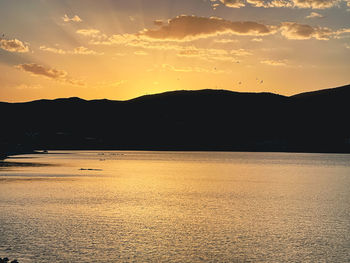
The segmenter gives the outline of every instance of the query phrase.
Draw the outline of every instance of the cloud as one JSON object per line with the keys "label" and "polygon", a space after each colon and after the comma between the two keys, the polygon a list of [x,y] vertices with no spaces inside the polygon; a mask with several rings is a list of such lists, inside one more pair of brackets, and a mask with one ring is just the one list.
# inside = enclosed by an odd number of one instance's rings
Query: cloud
{"label": "cloud", "polygon": [[[332,38],[339,38],[348,33],[349,29],[345,28],[337,31],[333,31],[325,27],[313,27],[309,25],[292,22],[283,22],[278,25],[265,25],[260,23],[247,21],[238,21],[234,22],[215,17],[202,17],[182,15],[169,20],[169,21],[156,29],[147,29],[135,34],[117,34],[108,36],[96,29],[87,29],[79,30],[76,32],[90,38],[89,44],[96,45],[122,45],[132,47],[137,47],[149,49],[181,51],[184,49],[183,45],[200,38],[206,38],[226,34],[233,35],[254,36],[253,41],[260,42],[263,36],[281,33],[286,39],[309,39],[328,40]],[[238,40],[224,39],[215,39],[214,43],[230,43],[235,42]]]}
{"label": "cloud", "polygon": [[81,35],[86,36],[96,36],[101,34],[100,30],[94,29],[79,29],[81,30],[77,30],[76,32]]}
{"label": "cloud", "polygon": [[260,63],[265,64],[271,66],[287,66],[286,61],[284,60],[275,60],[268,59],[260,61]]}
{"label": "cloud", "polygon": [[83,21],[80,17],[76,15],[71,18],[70,19],[66,13],[62,18],[64,22],[81,22]]}
{"label": "cloud", "polygon": [[293,0],[294,4],[295,7],[302,8],[323,9],[330,8],[336,5],[341,1],[339,0]]}
{"label": "cloud", "polygon": [[212,4],[213,11],[214,10],[216,10],[219,5],[220,7],[220,4],[216,3]]}
{"label": "cloud", "polygon": [[24,53],[29,52],[29,48],[28,45],[17,39],[8,40],[6,39],[0,39],[0,48],[5,50],[9,52],[13,52]]}
{"label": "cloud", "polygon": [[252,55],[252,53],[244,49],[237,49],[235,50],[231,50],[230,53],[235,55],[238,56],[247,56]]}
{"label": "cloud", "polygon": [[61,82],[64,82],[73,85],[83,86],[84,85],[81,81],[77,80],[75,80],[69,77],[67,72],[63,70],[59,70],[51,68],[48,68],[44,66],[33,63],[29,64],[21,64],[16,66],[16,68],[26,72],[30,73],[35,76],[40,76],[49,79]]}
{"label": "cloud", "polygon": [[177,55],[178,57],[197,58],[204,60],[211,61],[226,61],[235,62],[238,60],[234,57],[236,56],[244,56],[251,55],[251,53],[243,49],[231,50],[232,51],[221,49],[212,49],[198,48],[194,46],[190,46],[192,47],[184,47],[180,49]]}
{"label": "cloud", "polygon": [[223,44],[233,43],[237,43],[239,41],[235,39],[214,39],[215,44],[216,43]]}
{"label": "cloud", "polygon": [[[339,4],[342,0],[219,0],[222,4],[228,7],[235,8],[239,8],[244,7],[248,5],[255,7],[274,8],[303,8],[320,9],[324,9],[333,7]],[[349,1],[348,4],[349,6]]]}
{"label": "cloud", "polygon": [[243,0],[221,0],[219,1],[225,5],[225,6],[233,8],[237,8],[244,7],[245,5],[245,1]]}
{"label": "cloud", "polygon": [[156,20],[152,23],[155,23],[153,24],[157,26],[161,26],[165,23],[161,20]]}
{"label": "cloud", "polygon": [[89,55],[102,55],[105,53],[101,52],[97,52],[93,50],[88,49],[88,48],[81,46],[76,48],[75,48],[73,52],[72,53],[72,54]]}
{"label": "cloud", "polygon": [[[109,36],[102,34],[99,30],[98,32],[100,33],[92,34],[83,34],[81,35],[87,36],[91,38],[89,43],[93,45],[105,45],[109,46],[110,45],[127,44],[133,42],[140,41],[141,39],[136,36],[132,34],[116,34]],[[78,30],[77,33],[79,33]]]}
{"label": "cloud", "polygon": [[39,47],[40,50],[53,53],[58,54],[62,54],[62,55],[67,53],[66,51],[58,48],[47,47],[44,45],[43,45]]}
{"label": "cloud", "polygon": [[33,64],[21,64],[17,66],[17,68],[27,72],[33,73],[31,74],[36,75],[44,76],[51,79],[65,79],[67,76],[67,72],[66,72],[62,70],[58,70],[49,68],[44,68],[46,67],[37,64],[31,63]]}
{"label": "cloud", "polygon": [[42,46],[40,46],[40,50],[53,53],[62,55],[69,54],[88,55],[103,55],[104,53],[102,52],[100,53],[82,46],[76,48],[72,51],[60,49],[58,48],[48,47],[44,45]]}
{"label": "cloud", "polygon": [[325,27],[311,27],[310,25],[300,24],[293,22],[284,22],[281,27],[281,31],[282,35],[286,37],[288,39],[309,39],[314,38],[320,40],[328,40],[335,34],[331,30]]}
{"label": "cloud", "polygon": [[144,56],[148,55],[148,53],[144,51],[135,51],[134,53],[135,55]]}
{"label": "cloud", "polygon": [[258,7],[271,8],[293,7],[293,3],[289,0],[274,0],[270,1],[264,0],[247,0],[247,3],[254,7]]}
{"label": "cloud", "polygon": [[323,18],[324,16],[316,12],[312,12],[307,16],[305,17],[309,19],[312,18]]}
{"label": "cloud", "polygon": [[340,29],[334,32],[333,35],[334,33],[334,38],[340,39],[341,38],[349,37],[350,32],[350,28],[342,28],[344,29]]}
{"label": "cloud", "polygon": [[204,17],[181,15],[169,20],[168,23],[162,26],[158,29],[145,30],[139,33],[139,36],[157,40],[178,41],[187,41],[195,39],[202,38],[223,34],[246,35],[267,35],[275,33],[276,29],[275,27],[249,21],[245,22],[232,22],[221,18],[213,17],[208,18]]}
{"label": "cloud", "polygon": [[107,36],[101,33],[100,35],[90,36],[90,40],[89,43],[93,45],[105,45],[109,46],[114,45],[121,45],[131,47],[137,47],[146,49],[165,50],[182,50],[183,46],[179,45],[178,43],[174,44],[173,42],[168,42],[160,40],[159,41],[155,40],[151,40],[151,41],[147,38],[142,37],[134,34],[118,34],[110,36]]}
{"label": "cloud", "polygon": [[[205,60],[212,61],[216,60],[225,61],[236,61],[235,56],[242,56],[251,55],[251,53],[243,49],[239,49],[228,51],[224,49],[205,48],[201,48],[194,46],[190,46],[186,45],[182,42],[175,43],[171,41],[167,42],[163,40],[150,40],[147,38],[139,37],[134,35],[127,34],[123,35],[114,35],[104,40],[100,40],[99,36],[91,39],[90,44],[103,45],[121,45],[146,49],[163,50],[170,50],[176,52],[178,57],[193,57]],[[133,54],[140,55],[145,55],[149,53],[143,51],[137,51]],[[238,42],[236,40],[228,41],[223,41],[223,43],[227,43]],[[124,53],[120,55],[125,55]]]}

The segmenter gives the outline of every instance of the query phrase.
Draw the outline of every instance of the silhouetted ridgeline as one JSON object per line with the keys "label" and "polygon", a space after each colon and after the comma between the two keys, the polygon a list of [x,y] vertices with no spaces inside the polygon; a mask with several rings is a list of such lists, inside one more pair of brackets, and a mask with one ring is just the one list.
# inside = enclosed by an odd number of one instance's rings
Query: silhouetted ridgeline
{"label": "silhouetted ridgeline", "polygon": [[88,101],[77,98],[42,100],[25,103],[0,103],[2,115],[1,142],[4,148],[20,144],[24,148],[47,149],[122,149],[167,150],[228,150],[251,151],[296,151],[319,152],[350,152],[350,126],[348,118],[350,95],[350,85],[344,87],[301,94],[289,97],[268,93],[242,93],[220,90],[177,91],[145,96],[127,101],[94,100]]}

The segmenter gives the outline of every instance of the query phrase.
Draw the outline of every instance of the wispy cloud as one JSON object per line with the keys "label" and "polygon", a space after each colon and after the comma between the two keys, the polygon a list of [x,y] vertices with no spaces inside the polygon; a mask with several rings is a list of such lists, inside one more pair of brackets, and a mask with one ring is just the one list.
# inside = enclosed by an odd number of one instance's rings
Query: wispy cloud
{"label": "wispy cloud", "polygon": [[215,39],[214,42],[216,43],[223,44],[227,44],[236,43],[239,41],[236,39]]}
{"label": "wispy cloud", "polygon": [[53,53],[62,55],[69,54],[88,55],[101,55],[105,54],[103,52],[99,52],[92,50],[91,50],[86,47],[82,46],[75,48],[73,49],[75,50],[65,50],[58,48],[52,47],[48,47],[44,45],[42,46],[40,46],[40,50]]}
{"label": "wispy cloud", "polygon": [[97,52],[93,50],[91,50],[83,46],[81,46],[76,48],[75,48],[73,52],[71,52],[72,54],[89,55],[102,55],[105,53],[101,52]]}
{"label": "wispy cloud", "polygon": [[287,60],[275,60],[268,59],[260,61],[263,65],[264,64],[271,66],[287,66],[286,61]]}
{"label": "wispy cloud", "polygon": [[323,9],[330,8],[335,6],[341,2],[340,0],[293,0],[294,4],[295,7],[302,8],[308,8],[319,9]]}
{"label": "wispy cloud", "polygon": [[53,53],[58,54],[63,54],[61,55],[68,53],[64,50],[59,48],[52,47],[48,47],[44,45],[43,45],[39,47],[40,50]]}
{"label": "wispy cloud", "polygon": [[148,55],[148,53],[144,51],[135,51],[134,53],[135,55],[144,56]]}
{"label": "wispy cloud", "polygon": [[243,0],[220,0],[220,2],[224,4],[226,6],[233,8],[237,8],[244,7],[245,5],[245,1]]}
{"label": "wispy cloud", "polygon": [[334,32],[334,37],[338,39],[341,38],[349,37],[350,35],[350,28],[342,28],[344,29],[340,29]]}
{"label": "wispy cloud", "polygon": [[[224,5],[231,8],[239,8],[247,6],[259,7],[268,8],[303,8],[320,9],[324,9],[333,7],[338,5],[343,0],[218,0],[216,1],[211,1],[213,6],[218,4],[212,2],[221,2]],[[344,0],[345,2],[349,0]],[[348,4],[349,6],[349,1]]]}
{"label": "wispy cloud", "polygon": [[200,58],[201,59],[209,61],[226,61],[237,62],[236,56],[240,56],[239,57],[252,55],[249,51],[242,49],[234,49],[230,50],[220,49],[204,48],[200,48],[193,46],[189,46],[191,47],[184,47],[180,49],[177,55],[180,57]]}
{"label": "wispy cloud", "polygon": [[307,16],[305,17],[309,19],[314,18],[323,18],[324,16],[316,12],[312,12]]}
{"label": "wispy cloud", "polygon": [[41,89],[42,87],[41,85],[35,84],[21,84],[16,86],[13,88],[20,90],[32,90]]}
{"label": "wispy cloud", "polygon": [[77,15],[74,15],[74,16],[70,18],[66,13],[62,18],[63,21],[66,22],[80,22],[84,21]]}
{"label": "wispy cloud", "polygon": [[81,35],[86,36],[97,36],[101,34],[100,30],[94,29],[79,29],[81,30],[77,30],[76,32]]}

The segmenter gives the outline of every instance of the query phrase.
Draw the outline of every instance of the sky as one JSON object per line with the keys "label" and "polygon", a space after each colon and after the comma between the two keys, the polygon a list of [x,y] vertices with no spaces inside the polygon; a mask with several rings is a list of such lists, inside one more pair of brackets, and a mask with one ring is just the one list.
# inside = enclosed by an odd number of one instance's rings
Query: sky
{"label": "sky", "polygon": [[98,99],[125,100],[148,94],[177,90],[222,89],[243,92],[270,92],[287,95],[350,84],[350,0],[68,0],[0,0],[0,101],[16,102],[67,97],[79,97],[85,99]]}

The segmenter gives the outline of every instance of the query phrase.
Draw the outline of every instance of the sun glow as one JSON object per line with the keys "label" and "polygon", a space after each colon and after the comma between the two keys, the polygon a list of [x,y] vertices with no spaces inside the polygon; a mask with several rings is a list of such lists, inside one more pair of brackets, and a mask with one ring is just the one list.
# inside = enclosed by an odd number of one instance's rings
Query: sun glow
{"label": "sun glow", "polygon": [[[223,1],[151,1],[134,0],[130,1],[72,1],[64,2],[56,0],[40,3],[30,0],[25,3],[5,1],[0,3],[0,20],[2,27],[0,46],[1,89],[0,101],[23,101],[36,99],[78,96],[87,99],[105,98],[123,100],[147,94],[182,89],[225,89],[237,91],[256,92],[266,91],[289,95],[304,91],[349,83],[348,71],[350,55],[348,38],[350,31],[347,23],[350,13],[329,3],[320,7],[310,2],[310,6],[301,6],[297,0],[282,8],[275,6],[258,5],[241,1],[238,7]],[[323,8],[321,12],[310,12],[315,8]],[[287,20],[284,13],[288,11],[290,16]],[[16,13],[16,20],[8,15]],[[338,20],[333,19],[335,12]],[[341,6],[347,5],[343,0]],[[304,19],[299,16],[305,13]]]}

